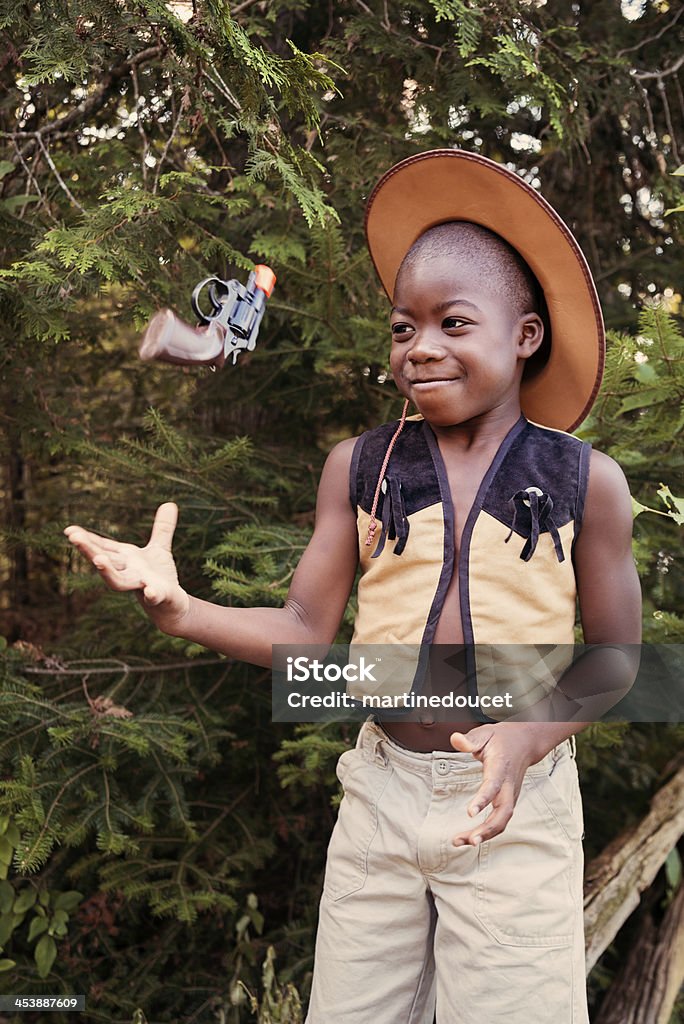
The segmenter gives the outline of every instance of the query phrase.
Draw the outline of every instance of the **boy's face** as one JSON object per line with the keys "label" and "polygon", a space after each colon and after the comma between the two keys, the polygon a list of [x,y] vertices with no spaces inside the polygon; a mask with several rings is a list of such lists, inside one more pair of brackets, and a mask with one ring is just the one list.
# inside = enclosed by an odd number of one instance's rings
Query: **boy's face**
{"label": "boy's face", "polygon": [[543,337],[543,327],[538,314],[530,313],[521,316],[504,294],[489,282],[484,263],[453,256],[425,257],[403,268],[398,277],[391,316],[392,341],[390,365],[397,388],[435,426],[456,425],[494,410],[519,414],[519,386],[525,359],[535,351]]}

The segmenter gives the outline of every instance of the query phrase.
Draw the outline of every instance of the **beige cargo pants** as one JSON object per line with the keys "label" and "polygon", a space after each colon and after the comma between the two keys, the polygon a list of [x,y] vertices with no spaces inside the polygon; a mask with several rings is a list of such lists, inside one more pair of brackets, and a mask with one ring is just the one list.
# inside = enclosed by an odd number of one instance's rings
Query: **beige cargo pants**
{"label": "beige cargo pants", "polygon": [[482,764],[469,753],[415,753],[393,742],[375,721],[363,724],[356,748],[343,753],[336,768],[345,793],[329,846],[317,937],[311,998],[306,1024],[432,1024],[436,1006],[437,1024],[588,1024],[584,962],[582,812],[573,741],[565,740],[527,771],[514,813],[504,832],[477,847],[452,847],[451,837],[485,819],[487,808],[471,819],[465,810],[482,780]]}

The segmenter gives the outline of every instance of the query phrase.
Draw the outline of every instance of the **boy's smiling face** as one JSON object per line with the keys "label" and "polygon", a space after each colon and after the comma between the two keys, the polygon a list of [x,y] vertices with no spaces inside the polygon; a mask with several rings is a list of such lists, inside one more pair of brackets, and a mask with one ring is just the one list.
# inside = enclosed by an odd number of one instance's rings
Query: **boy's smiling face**
{"label": "boy's smiling face", "polygon": [[543,333],[542,321],[537,313],[520,313],[518,304],[505,287],[500,274],[488,271],[486,258],[461,255],[424,255],[403,266],[398,275],[391,318],[392,341],[390,365],[397,388],[433,426],[447,427],[482,417],[491,412],[518,416],[520,382],[525,361],[541,344]]}

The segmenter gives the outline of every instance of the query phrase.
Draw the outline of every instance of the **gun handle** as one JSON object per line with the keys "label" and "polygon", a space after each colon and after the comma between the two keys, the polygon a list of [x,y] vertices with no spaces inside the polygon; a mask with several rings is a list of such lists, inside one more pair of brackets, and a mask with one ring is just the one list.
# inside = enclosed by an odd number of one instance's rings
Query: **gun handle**
{"label": "gun handle", "polygon": [[142,339],[139,350],[140,358],[145,361],[157,360],[169,363],[185,365],[210,365],[221,367],[225,360],[224,350],[225,328],[215,322],[199,327],[193,327],[182,320],[169,309],[163,309],[156,313],[151,320]]}

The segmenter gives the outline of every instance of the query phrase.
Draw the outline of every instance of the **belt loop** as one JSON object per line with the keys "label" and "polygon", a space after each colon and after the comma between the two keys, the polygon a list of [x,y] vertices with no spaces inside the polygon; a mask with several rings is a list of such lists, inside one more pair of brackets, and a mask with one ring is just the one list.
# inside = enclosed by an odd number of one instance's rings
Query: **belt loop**
{"label": "belt loop", "polygon": [[373,748],[373,757],[384,769],[389,764],[388,759],[383,749],[384,741],[383,737],[380,735],[374,739]]}
{"label": "belt loop", "polygon": [[571,753],[571,757],[576,760],[576,739],[574,733],[569,737],[570,743]]}
{"label": "belt loop", "polygon": [[383,749],[383,744],[385,740],[385,736],[377,716],[372,714],[366,719],[365,728],[368,738],[368,745],[370,757],[383,767],[387,766],[389,761]]}

